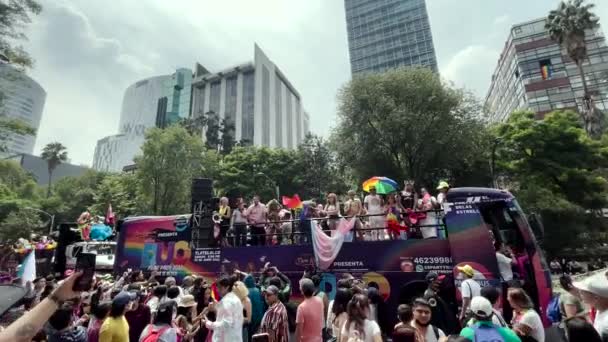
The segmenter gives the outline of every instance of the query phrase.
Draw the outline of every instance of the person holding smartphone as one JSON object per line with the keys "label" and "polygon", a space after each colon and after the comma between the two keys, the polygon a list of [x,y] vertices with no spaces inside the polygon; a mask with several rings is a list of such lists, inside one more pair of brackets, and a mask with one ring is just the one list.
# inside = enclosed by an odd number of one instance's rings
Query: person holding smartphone
{"label": "person holding smartphone", "polygon": [[82,272],[79,271],[74,273],[70,276],[62,283],[48,296],[32,309],[26,313],[10,325],[0,333],[0,341],[29,341],[42,329],[44,325],[60,306],[61,303],[79,296],[80,292],[72,290],[77,279],[82,276]]}

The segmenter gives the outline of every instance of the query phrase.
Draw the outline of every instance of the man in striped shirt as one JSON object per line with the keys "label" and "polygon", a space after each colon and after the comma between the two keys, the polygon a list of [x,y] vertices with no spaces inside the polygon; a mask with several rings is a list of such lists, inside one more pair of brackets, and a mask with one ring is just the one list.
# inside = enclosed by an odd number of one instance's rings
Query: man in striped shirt
{"label": "man in striped shirt", "polygon": [[289,340],[288,319],[287,312],[285,307],[278,298],[279,290],[276,286],[270,285],[264,290],[264,294],[269,307],[264,316],[261,324],[260,331],[262,333],[267,333],[269,336],[269,342],[288,342]]}

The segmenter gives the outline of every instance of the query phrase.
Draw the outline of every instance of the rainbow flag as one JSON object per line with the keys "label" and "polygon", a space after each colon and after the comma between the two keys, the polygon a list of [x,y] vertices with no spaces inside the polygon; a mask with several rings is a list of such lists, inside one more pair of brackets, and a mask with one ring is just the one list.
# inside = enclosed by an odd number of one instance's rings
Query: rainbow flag
{"label": "rainbow flag", "polygon": [[552,72],[551,70],[551,66],[549,65],[544,65],[541,67],[541,71],[542,79],[545,80],[546,80],[551,77]]}
{"label": "rainbow flag", "polygon": [[218,288],[217,289],[217,284],[215,281],[211,286],[211,296],[214,301],[217,302],[221,299]]}
{"label": "rainbow flag", "polygon": [[303,204],[301,200],[297,194],[295,194],[292,198],[285,196],[282,197],[282,204],[288,208],[291,209],[303,208]]}

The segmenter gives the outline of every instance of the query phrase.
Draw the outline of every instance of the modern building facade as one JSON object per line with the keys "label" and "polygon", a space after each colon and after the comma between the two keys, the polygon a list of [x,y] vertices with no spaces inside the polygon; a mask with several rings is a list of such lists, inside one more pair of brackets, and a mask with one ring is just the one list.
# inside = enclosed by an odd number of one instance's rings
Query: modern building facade
{"label": "modern building facade", "polygon": [[435,73],[438,69],[436,57],[425,0],[345,0],[345,7],[351,71],[353,75],[370,72],[381,72],[394,68],[404,66],[422,66],[431,68]]}
{"label": "modern building facade", "polygon": [[[492,77],[491,84],[485,99],[484,112],[489,122],[504,122],[514,110],[527,109],[534,111],[540,119],[548,112],[559,109],[582,110],[584,92],[580,73],[576,65],[551,37],[545,27],[545,17],[513,26]],[[583,65],[588,87],[596,107],[603,111],[608,110],[608,83],[606,79],[608,72],[608,49],[601,27],[586,33],[586,42],[588,50],[588,58]]]}
{"label": "modern building facade", "polygon": [[301,95],[290,82],[285,75],[264,53],[256,44],[254,48],[254,61],[237,65],[213,74],[199,64],[196,68],[196,72],[192,85],[192,95],[191,116],[196,116],[211,112],[216,113],[220,119],[225,119],[235,125],[235,140],[242,143],[263,146],[285,148],[295,148],[301,143],[308,132],[310,119],[308,113],[303,109]]}
{"label": "modern building facade", "polygon": [[[34,129],[38,131],[46,98],[46,92],[38,83],[27,75],[4,60],[0,60],[0,115],[5,115],[12,118],[20,119]],[[33,154],[36,140],[36,135],[11,134],[7,134],[2,140],[8,149],[4,153],[0,152],[0,156],[5,157],[11,155],[22,153]],[[7,133],[0,132],[3,135]]]}
{"label": "modern building facade", "polygon": [[138,81],[126,89],[123,99],[119,124],[119,134],[108,136],[98,141],[95,151],[93,165],[94,169],[99,171],[120,172],[124,166],[133,164],[133,158],[141,152],[140,148],[145,140],[145,131],[152,127],[165,127],[169,124],[177,122],[181,118],[189,117],[190,108],[192,70],[180,67],[174,74],[153,77]]}
{"label": "modern building facade", "polygon": [[[47,161],[38,156],[23,153],[6,157],[5,159],[14,161],[20,165],[25,170],[33,175],[39,185],[48,185],[48,165]],[[90,168],[83,166],[76,165],[68,163],[62,163],[57,166],[52,175],[52,181],[55,182],[66,177],[76,177],[84,175]]]}

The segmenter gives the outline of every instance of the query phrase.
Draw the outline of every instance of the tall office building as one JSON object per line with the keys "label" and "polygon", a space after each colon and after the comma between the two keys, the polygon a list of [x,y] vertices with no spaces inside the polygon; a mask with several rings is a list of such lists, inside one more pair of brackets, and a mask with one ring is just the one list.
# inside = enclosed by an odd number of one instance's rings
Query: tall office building
{"label": "tall office building", "polygon": [[[497,64],[485,101],[485,113],[489,122],[505,122],[513,111],[520,109],[528,109],[534,111],[540,119],[548,112],[558,109],[582,110],[583,106],[582,100],[584,92],[580,73],[576,65],[559,45],[551,39],[545,27],[545,18],[542,18],[513,26]],[[608,49],[601,28],[586,32],[585,38],[588,50],[588,59],[583,63],[586,81],[596,107],[603,111],[608,110],[608,84],[605,79],[608,72]]]}
{"label": "tall office building", "polygon": [[[38,131],[46,97],[46,92],[38,83],[23,72],[14,67],[0,56],[0,97],[0,115],[5,115],[12,118],[20,119],[34,129]],[[33,154],[36,140],[36,135],[7,134],[0,132],[4,136],[3,141],[7,149],[4,153],[0,152],[0,156],[4,157],[19,154]]]}
{"label": "tall office building", "polygon": [[190,108],[192,70],[180,67],[174,74],[153,77],[138,81],[126,89],[123,100],[119,125],[119,134],[108,136],[98,141],[95,151],[93,165],[94,170],[117,172],[122,170],[125,166],[133,164],[133,159],[136,155],[142,153],[140,149],[144,142],[146,129],[153,127],[163,127],[176,122],[181,118],[189,117]]}
{"label": "tall office building", "polygon": [[296,148],[303,140],[305,136],[309,131],[309,114],[303,110],[301,95],[290,82],[285,75],[264,53],[256,44],[254,50],[254,61],[237,65],[216,73],[212,73],[198,64],[195,77],[192,83],[192,117],[210,112],[216,113],[219,117],[235,124],[235,140],[259,146],[263,146],[287,148]]}
{"label": "tall office building", "polygon": [[351,69],[353,75],[369,72],[382,72],[392,68],[403,66],[426,66],[436,72],[438,68],[428,15],[425,0],[345,0],[345,7]]}

